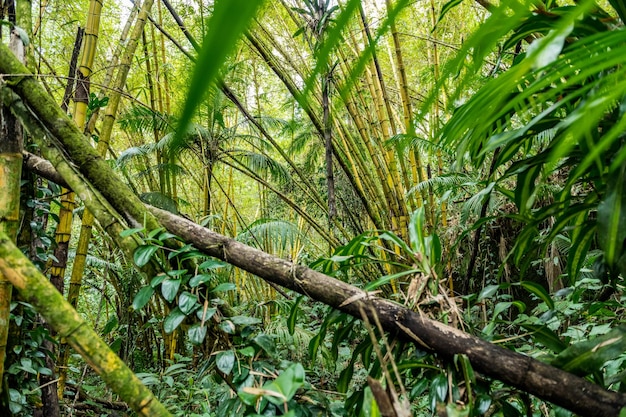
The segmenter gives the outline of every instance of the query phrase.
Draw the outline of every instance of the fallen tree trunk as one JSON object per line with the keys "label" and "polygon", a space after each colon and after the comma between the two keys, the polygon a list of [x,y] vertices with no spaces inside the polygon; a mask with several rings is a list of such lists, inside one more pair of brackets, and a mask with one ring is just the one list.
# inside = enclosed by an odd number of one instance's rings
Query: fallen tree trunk
{"label": "fallen tree trunk", "polygon": [[377,316],[385,330],[395,336],[411,341],[421,348],[432,351],[446,358],[451,358],[457,354],[466,354],[474,369],[484,374],[581,415],[612,417],[619,416],[621,408],[626,406],[626,396],[620,393],[605,390],[599,386],[579,377],[534,359],[487,342],[456,329],[427,318],[391,301],[371,296],[367,292],[304,266],[273,256],[207,229],[190,221],[154,207],[147,207],[169,232],[176,234],[205,253],[256,275],[268,281],[293,290],[359,318],[364,311],[371,320]]}

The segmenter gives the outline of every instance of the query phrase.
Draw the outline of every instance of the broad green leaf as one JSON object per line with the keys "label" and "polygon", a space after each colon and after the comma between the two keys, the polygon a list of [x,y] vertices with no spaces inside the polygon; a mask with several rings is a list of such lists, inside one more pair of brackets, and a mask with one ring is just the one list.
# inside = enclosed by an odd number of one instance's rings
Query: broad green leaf
{"label": "broad green leaf", "polygon": [[606,264],[610,267],[614,267],[622,254],[626,237],[626,192],[625,188],[626,170],[626,166],[624,166],[619,173],[614,174],[609,181],[607,195],[598,206],[598,241],[601,247],[604,251],[604,257]]}
{"label": "broad green leaf", "polygon": [[112,330],[116,328],[118,324],[118,320],[116,315],[113,315],[108,321],[105,325],[102,331],[102,336],[109,334]]}
{"label": "broad green leaf", "polygon": [[217,308],[215,307],[211,307],[204,310],[203,308],[196,311],[196,315],[199,320],[203,320],[206,321],[210,319],[217,312]]}
{"label": "broad green leaf", "polygon": [[145,230],[144,228],[133,228],[131,229],[127,229],[120,232],[120,236],[123,237],[127,237],[141,232]]}
{"label": "broad green leaf", "polygon": [[155,292],[154,288],[150,287],[151,286],[147,286],[140,289],[136,295],[133,300],[132,306],[135,311],[139,310],[145,306],[148,302],[154,293]]}
{"label": "broad green leaf", "polygon": [[149,262],[154,254],[158,251],[159,247],[152,245],[140,245],[135,251],[133,256],[135,264],[139,267],[143,267]]}
{"label": "broad green leaf", "polygon": [[228,334],[234,334],[236,330],[235,326],[233,322],[229,320],[224,320],[219,323],[219,328],[223,331]]}
{"label": "broad green leaf", "polygon": [[239,316],[231,316],[230,318],[234,324],[244,326],[252,325],[261,323],[261,320],[255,317],[245,316],[241,315],[237,315]]}
{"label": "broad green leaf", "polygon": [[224,262],[217,260],[213,259],[209,259],[201,263],[199,266],[200,269],[204,269],[208,270],[217,269],[227,266],[228,266],[228,264]]}
{"label": "broad green leaf", "polygon": [[255,353],[256,353],[255,348],[251,346],[248,346],[246,347],[237,351],[243,356],[251,358],[254,357]]}
{"label": "broad green leaf", "polygon": [[181,284],[181,279],[165,279],[161,284],[161,292],[163,296],[168,302],[172,302],[175,298],[177,294]]}
{"label": "broad green leaf", "polygon": [[350,382],[351,382],[354,370],[354,361],[350,361],[348,365],[341,371],[338,381],[337,379],[337,384],[336,388],[339,393],[346,393],[349,387]]}
{"label": "broad green leaf", "polygon": [[293,335],[295,330],[295,326],[299,309],[299,307],[298,307],[304,296],[298,296],[292,306],[290,310],[290,312],[289,316],[287,320],[288,330],[290,335]]}
{"label": "broad green leaf", "polygon": [[[156,236],[161,233],[165,230],[163,227],[160,227],[150,231],[148,234],[148,238],[151,239],[155,239]],[[158,240],[157,238],[156,240]]]}
{"label": "broad green leaf", "polygon": [[197,296],[186,291],[183,291],[179,297],[178,304],[179,307],[184,314],[187,315],[194,311],[194,310],[200,306],[198,302],[198,298]]}
{"label": "broad green leaf", "polygon": [[187,333],[190,341],[193,344],[198,345],[202,344],[206,336],[207,332],[207,325],[202,325],[198,323],[190,327],[189,328]]}
{"label": "broad green leaf", "polygon": [[491,298],[501,287],[500,285],[492,284],[485,286],[479,294],[477,300],[478,301],[482,300],[486,298]]}
{"label": "broad green leaf", "polygon": [[237,287],[236,286],[234,283],[230,283],[226,282],[228,283],[223,283],[218,285],[214,288],[213,288],[212,292],[224,292],[234,290],[236,290]]}
{"label": "broad green leaf", "polygon": [[233,368],[235,363],[235,353],[231,350],[221,352],[216,355],[216,365],[219,370],[225,374],[229,375]]}
{"label": "broad green leaf", "polygon": [[253,338],[253,342],[266,352],[269,356],[274,357],[277,355],[276,346],[274,341],[271,337],[267,335],[262,333]]}
{"label": "broad green leaf", "polygon": [[33,364],[31,359],[27,358],[21,358],[20,361],[21,366],[18,366],[18,368],[29,373],[37,375],[37,371],[33,368]]}
{"label": "broad green leaf", "polygon": [[599,371],[607,361],[612,360],[623,354],[626,350],[626,326],[620,326],[605,335],[589,340],[572,345],[563,351],[552,361],[552,365],[579,376],[584,376]]}
{"label": "broad green leaf", "polygon": [[555,353],[559,353],[566,349],[568,345],[564,342],[561,339],[557,334],[544,325],[522,324],[521,326],[528,331],[531,332],[531,336],[536,342],[540,343],[545,346],[551,350]]}
{"label": "broad green leaf", "polygon": [[304,385],[305,373],[303,366],[299,363],[291,365],[280,374],[278,378],[264,385],[263,389],[279,393],[283,398],[270,395],[265,396],[267,399],[274,404],[280,406],[285,402],[291,400],[299,388]]}
{"label": "broad green leaf", "polygon": [[185,133],[197,107],[201,104],[210,85],[216,81],[219,71],[241,36],[245,31],[263,2],[262,0],[215,0],[213,12],[207,25],[208,29],[203,41],[189,85],[186,101],[180,118],[176,136],[172,145],[175,150],[180,146]]}
{"label": "broad green leaf", "polygon": [[481,394],[476,397],[474,405],[474,409],[476,413],[476,415],[483,415],[488,411],[490,406],[491,406],[492,401],[490,395]]}
{"label": "broad green leaf", "polygon": [[445,374],[439,373],[431,380],[430,385],[431,411],[434,411],[437,403],[445,402],[448,390],[448,382],[447,378]]}
{"label": "broad green leaf", "polygon": [[168,276],[162,273],[151,279],[150,286],[153,288],[155,288],[163,282]]}
{"label": "broad green leaf", "polygon": [[215,276],[208,274],[198,274],[190,279],[189,281],[189,285],[193,288],[210,281]]}
{"label": "broad green leaf", "polygon": [[542,68],[552,63],[557,59],[563,48],[566,38],[574,28],[574,24],[572,23],[566,26],[560,26],[551,31],[547,36],[534,41],[528,48],[526,55],[527,59],[531,60],[534,68]]}
{"label": "broad green leaf", "polygon": [[164,321],[164,331],[169,334],[173,332],[184,320],[186,315],[177,307],[171,311]]}
{"label": "broad green leaf", "polygon": [[54,374],[53,373],[52,370],[46,367],[40,367],[37,369],[37,373],[44,375],[50,376]]}
{"label": "broad green leaf", "polygon": [[554,309],[554,303],[552,299],[546,290],[543,286],[537,283],[530,281],[522,281],[518,283],[520,286],[538,297],[544,302],[545,302],[549,309]]}

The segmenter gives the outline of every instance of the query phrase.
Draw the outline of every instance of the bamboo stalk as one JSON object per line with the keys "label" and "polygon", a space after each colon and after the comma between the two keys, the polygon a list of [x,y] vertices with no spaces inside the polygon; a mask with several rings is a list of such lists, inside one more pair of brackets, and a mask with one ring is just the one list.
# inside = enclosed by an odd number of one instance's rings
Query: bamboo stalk
{"label": "bamboo stalk", "polygon": [[[22,127],[18,119],[10,113],[9,108],[0,103],[0,197],[0,231],[12,242],[16,241],[20,217],[20,187],[22,168],[23,132]],[[4,390],[5,386],[2,382],[4,378],[4,367],[9,330],[10,312],[10,307],[12,296],[12,287],[10,279],[5,272],[0,271],[0,394],[6,397]],[[10,54],[15,53],[18,59],[24,61],[24,46],[16,30],[12,30],[10,36]]]}

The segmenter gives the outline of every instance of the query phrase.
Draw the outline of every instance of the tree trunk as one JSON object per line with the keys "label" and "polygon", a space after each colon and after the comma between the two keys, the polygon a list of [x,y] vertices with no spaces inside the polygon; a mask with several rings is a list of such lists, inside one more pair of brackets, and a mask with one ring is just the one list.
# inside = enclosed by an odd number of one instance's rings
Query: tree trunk
{"label": "tree trunk", "polygon": [[[20,187],[22,166],[23,133],[21,124],[17,118],[10,113],[9,109],[0,103],[0,197],[0,232],[9,236],[12,242],[16,241],[19,224]],[[9,329],[10,313],[10,307],[12,295],[12,288],[10,280],[0,271],[0,411],[2,411],[8,403],[8,393],[4,381],[4,367]],[[24,61],[24,46],[16,30],[12,30],[10,36],[10,49],[20,61]]]}

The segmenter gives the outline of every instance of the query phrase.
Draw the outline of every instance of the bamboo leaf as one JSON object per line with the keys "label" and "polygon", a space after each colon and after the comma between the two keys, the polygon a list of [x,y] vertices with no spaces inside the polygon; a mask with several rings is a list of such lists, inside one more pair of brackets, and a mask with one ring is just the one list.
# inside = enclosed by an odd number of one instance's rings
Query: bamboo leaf
{"label": "bamboo leaf", "polygon": [[443,5],[441,9],[437,23],[434,27],[433,26],[432,32],[434,32],[437,26],[447,13],[455,7],[462,3],[463,0],[450,0],[450,1]]}
{"label": "bamboo leaf", "polygon": [[536,189],[535,184],[536,180],[542,169],[542,165],[538,164],[527,168],[520,172],[517,177],[517,182],[515,190],[515,203],[519,210],[520,214],[524,215],[528,213],[532,207],[534,201],[533,197]]}
{"label": "bamboo leaf", "polygon": [[191,120],[196,109],[201,103],[208,88],[217,78],[219,70],[233,49],[240,36],[246,31],[257,10],[263,2],[262,0],[215,0],[214,9],[207,25],[209,29],[204,39],[189,86],[186,102],[182,113],[174,142],[178,143],[182,142],[184,133]]}
{"label": "bamboo leaf", "polygon": [[585,224],[578,227],[579,233],[574,237],[568,252],[568,274],[570,283],[574,283],[578,275],[585,264],[587,253],[596,234],[596,223]]}

